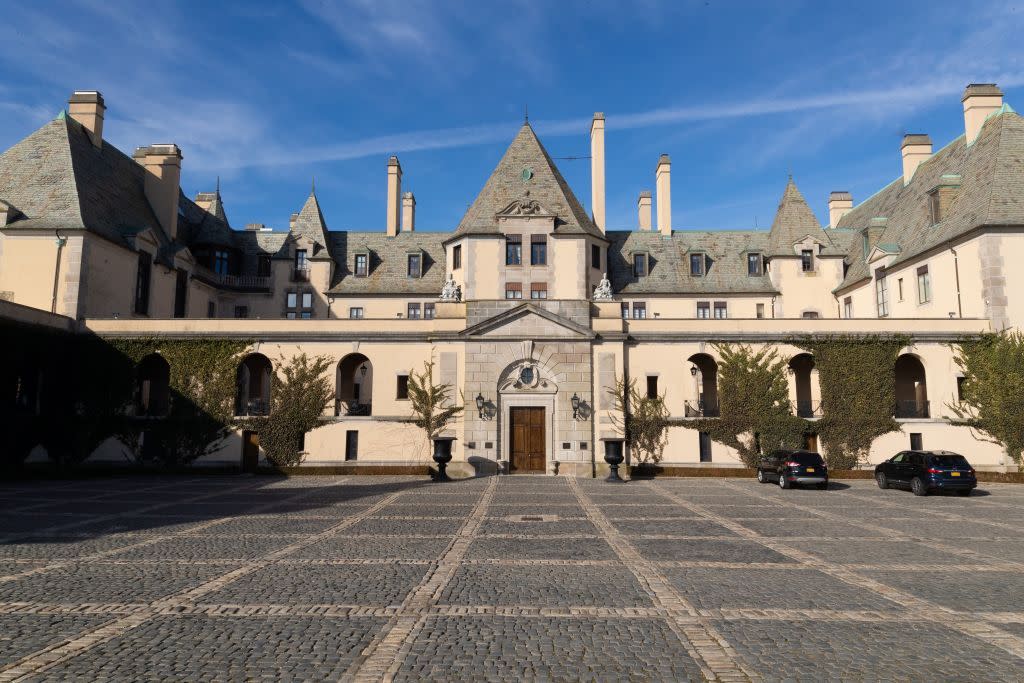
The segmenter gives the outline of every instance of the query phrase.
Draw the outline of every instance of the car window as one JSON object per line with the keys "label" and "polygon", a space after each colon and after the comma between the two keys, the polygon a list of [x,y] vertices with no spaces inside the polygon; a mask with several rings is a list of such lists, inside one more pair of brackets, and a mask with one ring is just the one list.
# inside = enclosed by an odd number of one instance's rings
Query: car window
{"label": "car window", "polygon": [[909,458],[910,464],[917,466],[923,465],[923,459],[921,454],[914,454],[910,454]]}
{"label": "car window", "polygon": [[928,462],[930,466],[951,467],[970,467],[964,456],[957,454],[944,454],[942,455],[934,455],[928,456]]}
{"label": "car window", "polygon": [[900,464],[904,462],[906,454],[904,453],[900,453],[893,457],[891,461],[895,464]]}
{"label": "car window", "polygon": [[802,452],[798,452],[790,455],[788,459],[799,463],[802,465],[815,465],[822,464],[823,461],[820,455],[816,453]]}

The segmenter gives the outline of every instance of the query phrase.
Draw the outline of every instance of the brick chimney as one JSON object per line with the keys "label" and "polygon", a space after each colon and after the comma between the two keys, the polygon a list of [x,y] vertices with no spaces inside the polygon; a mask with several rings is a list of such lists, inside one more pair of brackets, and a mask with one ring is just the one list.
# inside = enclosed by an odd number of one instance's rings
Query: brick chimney
{"label": "brick chimney", "polygon": [[652,227],[652,196],[650,190],[640,191],[637,204],[638,210],[638,225],[640,230],[645,231],[651,231]]}
{"label": "brick chimney", "polygon": [[387,214],[386,227],[387,235],[393,237],[397,235],[399,231],[401,218],[400,204],[402,171],[397,156],[391,156],[388,161],[387,172]]}
{"label": "brick chimney", "polygon": [[596,111],[593,116],[591,131],[592,203],[592,217],[597,228],[603,233],[606,228],[605,201],[605,146],[604,142],[605,122],[604,114]]}
{"label": "brick chimney", "polygon": [[672,232],[671,219],[671,196],[670,173],[671,163],[669,155],[661,154],[656,169],[657,214],[657,226],[660,233],[665,236],[671,236]]}
{"label": "brick chimney", "polygon": [[965,137],[967,144],[972,144],[977,137],[987,117],[1002,107],[1003,92],[994,84],[971,84],[966,87],[962,97],[965,121]]}
{"label": "brick chimney", "polygon": [[74,91],[68,102],[68,114],[86,129],[93,145],[98,148],[102,147],[103,124],[105,112],[105,105],[102,95],[97,91]]}
{"label": "brick chimney", "polygon": [[402,214],[401,231],[413,232],[415,227],[415,210],[416,202],[413,192],[406,192],[402,194]]}
{"label": "brick chimney", "polygon": [[136,149],[132,157],[145,168],[144,192],[161,226],[170,239],[176,239],[179,202],[181,164],[182,156],[177,144],[156,144]]}
{"label": "brick chimney", "polygon": [[828,203],[829,217],[829,226],[834,229],[842,217],[851,211],[853,207],[853,202],[852,195],[846,191],[832,191],[830,195]]}
{"label": "brick chimney", "polygon": [[903,182],[904,186],[909,184],[918,166],[929,158],[932,153],[932,143],[929,136],[925,134],[905,134],[901,147],[903,170]]}

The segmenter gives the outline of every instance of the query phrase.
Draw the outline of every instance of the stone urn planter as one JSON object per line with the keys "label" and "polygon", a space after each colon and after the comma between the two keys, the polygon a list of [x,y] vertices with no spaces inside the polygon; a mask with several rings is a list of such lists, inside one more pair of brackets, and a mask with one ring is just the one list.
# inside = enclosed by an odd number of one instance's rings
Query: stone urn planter
{"label": "stone urn planter", "polygon": [[455,437],[436,437],[433,441],[434,448],[432,458],[438,467],[438,472],[434,481],[443,482],[451,481],[446,472],[447,465],[452,459],[452,444]]}
{"label": "stone urn planter", "polygon": [[624,460],[623,449],[624,441],[621,439],[604,439],[605,447],[604,461],[610,466],[610,471],[609,475],[606,479],[607,482],[616,483],[625,483],[618,473],[618,469]]}

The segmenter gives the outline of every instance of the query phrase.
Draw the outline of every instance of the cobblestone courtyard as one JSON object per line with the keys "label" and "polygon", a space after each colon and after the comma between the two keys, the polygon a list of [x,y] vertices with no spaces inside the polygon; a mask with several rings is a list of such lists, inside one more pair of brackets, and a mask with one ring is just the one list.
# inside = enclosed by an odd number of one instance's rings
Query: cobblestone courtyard
{"label": "cobblestone courtyard", "polygon": [[1024,674],[1024,487],[990,484],[972,497],[914,497],[905,491],[879,491],[872,482],[836,482],[831,491],[783,490],[746,480],[661,479],[614,486],[600,481],[545,477],[501,477],[438,485],[412,477],[210,477],[130,478],[0,484],[0,681],[17,680],[564,680],[921,680],[1020,681]]}

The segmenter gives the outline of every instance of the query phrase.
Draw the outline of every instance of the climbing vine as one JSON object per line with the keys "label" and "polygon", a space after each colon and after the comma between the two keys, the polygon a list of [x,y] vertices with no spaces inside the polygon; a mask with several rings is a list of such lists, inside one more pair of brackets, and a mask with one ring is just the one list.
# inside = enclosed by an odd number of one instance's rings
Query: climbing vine
{"label": "climbing vine", "polygon": [[955,361],[963,376],[960,388],[960,400],[948,406],[957,418],[957,423],[968,426],[980,438],[1002,446],[1006,454],[1024,471],[1021,454],[1024,449],[1024,393],[1020,388],[1024,383],[1024,333],[1004,331],[958,342],[952,345]]}
{"label": "climbing vine", "polygon": [[807,430],[807,421],[793,415],[786,375],[786,363],[771,346],[755,351],[750,346],[722,343],[714,345],[720,355],[718,370],[720,417],[689,421],[685,425],[709,433],[713,440],[731,447],[737,451],[743,463],[749,467],[755,466],[762,452],[781,447],[795,448],[802,446],[803,435]]}
{"label": "climbing vine", "polygon": [[872,444],[877,437],[900,429],[892,414],[895,401],[895,363],[901,349],[910,342],[907,336],[872,336],[855,337],[804,337],[792,340],[793,344],[811,353],[819,373],[823,415],[814,426],[825,447],[829,464],[833,469],[852,469],[866,462]]}
{"label": "climbing vine", "polygon": [[614,386],[606,390],[613,401],[608,415],[615,428],[623,434],[626,444],[637,457],[637,464],[657,463],[661,461],[666,444],[670,413],[666,405],[664,393],[652,397],[639,392],[636,378],[627,379],[616,376]]}

